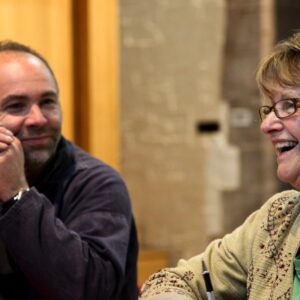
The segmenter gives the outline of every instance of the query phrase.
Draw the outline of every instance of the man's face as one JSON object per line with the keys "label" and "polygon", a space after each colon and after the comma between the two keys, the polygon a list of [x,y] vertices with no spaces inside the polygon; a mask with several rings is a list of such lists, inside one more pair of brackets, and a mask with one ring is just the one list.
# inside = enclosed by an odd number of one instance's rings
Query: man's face
{"label": "man's face", "polygon": [[50,72],[42,61],[30,54],[17,52],[2,52],[0,55],[0,126],[3,126],[10,130],[21,142],[23,147],[25,158],[25,165],[29,172],[31,168],[40,168],[50,159],[55,152],[57,145],[61,135],[61,125],[62,119],[56,84]]}
{"label": "man's face", "polygon": [[[282,181],[287,182],[294,186],[295,188],[300,189],[300,109],[298,109],[295,114],[292,115],[283,119],[276,118],[274,111],[270,112],[261,124],[261,129],[263,133],[267,135],[274,146],[277,157],[277,162],[278,166],[277,171],[277,175]],[[271,99],[271,105],[274,104],[283,99],[300,98],[300,88],[284,87],[278,85],[273,88]]]}

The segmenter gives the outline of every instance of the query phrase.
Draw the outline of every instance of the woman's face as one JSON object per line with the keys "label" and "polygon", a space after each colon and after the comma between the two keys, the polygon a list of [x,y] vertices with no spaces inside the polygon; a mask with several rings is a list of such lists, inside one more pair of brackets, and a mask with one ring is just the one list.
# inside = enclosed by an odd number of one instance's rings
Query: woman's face
{"label": "woman's face", "polygon": [[[280,180],[287,182],[294,186],[295,188],[300,189],[300,108],[296,112],[296,113],[283,119],[277,118],[273,110],[262,122],[260,128],[262,132],[268,136],[274,147],[277,157],[277,174]],[[272,91],[271,96],[271,105],[272,105],[283,99],[300,98],[300,87],[294,88],[276,85]]]}

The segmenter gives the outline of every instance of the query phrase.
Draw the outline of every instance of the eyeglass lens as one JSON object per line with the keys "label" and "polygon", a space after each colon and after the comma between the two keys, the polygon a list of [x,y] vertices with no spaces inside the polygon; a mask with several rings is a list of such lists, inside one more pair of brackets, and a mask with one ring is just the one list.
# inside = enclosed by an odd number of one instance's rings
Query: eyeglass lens
{"label": "eyeglass lens", "polygon": [[279,101],[272,106],[264,106],[260,107],[260,111],[259,109],[260,115],[262,120],[266,118],[269,113],[273,110],[274,110],[275,115],[279,118],[284,118],[289,116],[295,113],[296,111],[296,100],[294,99],[287,99]]}

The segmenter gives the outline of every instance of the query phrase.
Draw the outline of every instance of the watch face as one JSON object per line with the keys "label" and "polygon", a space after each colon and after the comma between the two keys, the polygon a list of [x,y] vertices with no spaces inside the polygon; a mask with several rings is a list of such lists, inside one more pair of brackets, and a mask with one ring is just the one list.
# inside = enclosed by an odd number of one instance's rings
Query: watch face
{"label": "watch face", "polygon": [[17,194],[17,196],[16,194],[13,198],[14,201],[16,201],[20,200],[22,196],[24,193],[29,191],[31,189],[27,188],[23,188],[25,189],[21,189]]}

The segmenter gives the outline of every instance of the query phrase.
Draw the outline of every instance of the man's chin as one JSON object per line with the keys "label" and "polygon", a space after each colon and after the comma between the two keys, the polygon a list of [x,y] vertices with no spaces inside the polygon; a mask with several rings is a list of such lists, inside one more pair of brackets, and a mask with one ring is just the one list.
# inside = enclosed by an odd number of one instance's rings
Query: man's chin
{"label": "man's chin", "polygon": [[25,165],[26,165],[28,169],[34,168],[35,169],[39,168],[43,168],[45,165],[49,160],[52,156],[53,154],[52,150],[51,152],[47,149],[48,150],[43,149],[39,149],[38,151],[37,149],[26,153],[25,151]]}

